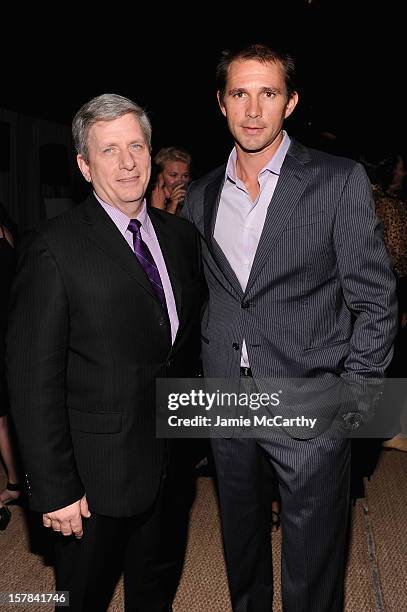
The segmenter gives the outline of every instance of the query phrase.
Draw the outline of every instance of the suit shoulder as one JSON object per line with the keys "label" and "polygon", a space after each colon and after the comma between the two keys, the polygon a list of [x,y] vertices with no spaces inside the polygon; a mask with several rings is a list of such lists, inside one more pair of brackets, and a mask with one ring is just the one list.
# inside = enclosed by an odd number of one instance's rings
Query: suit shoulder
{"label": "suit shoulder", "polygon": [[226,165],[224,164],[215,169],[207,173],[207,174],[191,183],[190,189],[205,189],[207,185],[215,181],[220,179],[224,176],[226,169]]}
{"label": "suit shoulder", "polygon": [[70,249],[74,249],[84,226],[84,209],[86,206],[86,202],[75,206],[70,210],[44,222],[40,227],[38,231],[33,233],[25,242],[21,252],[27,252],[31,250],[41,249],[45,246],[50,249],[55,254],[66,248]]}
{"label": "suit shoulder", "polygon": [[196,231],[192,224],[188,220],[177,215],[172,214],[162,210],[150,207],[149,210],[149,215],[164,222],[172,231],[184,233],[188,233],[193,235]]}
{"label": "suit shoulder", "polygon": [[293,156],[299,161],[303,163],[310,162],[317,167],[335,172],[348,174],[356,168],[363,168],[363,166],[358,162],[350,158],[331,154],[320,150],[305,146],[295,141],[292,147],[290,147],[288,154]]}
{"label": "suit shoulder", "polygon": [[348,172],[353,171],[357,166],[361,166],[361,164],[353,159],[337,155],[330,154],[316,149],[311,149],[313,159],[320,165],[323,166],[331,167],[339,171],[343,171]]}
{"label": "suit shoulder", "polygon": [[43,223],[38,234],[46,239],[63,235],[70,231],[83,220],[83,208],[85,205],[84,203],[75,206],[71,209]]}

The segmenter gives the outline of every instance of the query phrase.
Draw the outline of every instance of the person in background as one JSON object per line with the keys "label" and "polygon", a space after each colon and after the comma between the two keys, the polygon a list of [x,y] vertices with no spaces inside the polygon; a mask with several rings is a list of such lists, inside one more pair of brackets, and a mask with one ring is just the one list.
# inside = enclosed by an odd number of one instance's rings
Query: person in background
{"label": "person in background", "polygon": [[191,178],[191,156],[185,149],[172,146],[161,149],[154,158],[157,172],[155,184],[153,186],[150,197],[150,206],[161,209],[173,214],[179,214],[185,197],[187,188]]}
{"label": "person in background", "polygon": [[[375,203],[376,212],[383,223],[385,243],[391,259],[396,276],[399,307],[400,326],[403,331],[407,326],[407,168],[404,156],[400,154],[396,154],[381,161],[374,170],[371,178]],[[400,370],[399,376],[403,375]]]}
{"label": "person in background", "polygon": [[[377,214],[382,221],[384,229],[384,240],[392,262],[397,282],[397,294],[399,310],[399,327],[396,339],[393,359],[387,375],[393,378],[405,378],[407,358],[407,169],[405,157],[399,153],[385,158],[374,167],[371,178],[373,185],[373,192]],[[394,437],[383,442],[382,447],[407,452],[407,402],[404,388],[404,396],[400,397],[401,388],[394,398],[391,392],[384,397],[394,406],[398,402],[400,414],[401,431]]]}
{"label": "person in background", "polygon": [[181,573],[185,551],[189,511],[194,495],[194,469],[197,459],[189,454],[188,440],[166,440],[155,437],[155,384],[157,378],[192,377],[199,371],[199,336],[201,269],[198,234],[187,221],[146,206],[145,193],[151,175],[151,125],[145,111],[133,101],[115,94],[102,94],[83,105],[74,117],[72,128],[80,171],[94,191],[83,204],[47,222],[25,251],[13,286],[7,342],[7,367],[11,409],[19,439],[31,508],[43,514],[43,524],[55,532],[56,570],[56,591],[70,591],[70,610],[77,612],[106,611],[119,574],[124,569],[125,610],[143,612],[169,612]]}
{"label": "person in background", "polygon": [[5,372],[4,354],[5,350],[5,338],[8,314],[9,293],[15,269],[15,248],[12,230],[13,225],[9,221],[5,208],[0,203],[0,276],[1,280],[0,317],[0,456],[6,470],[7,478],[6,487],[0,493],[0,529],[6,529],[11,516],[8,506],[15,503],[21,499],[22,488],[19,479],[19,471],[12,426],[9,420],[9,402]]}

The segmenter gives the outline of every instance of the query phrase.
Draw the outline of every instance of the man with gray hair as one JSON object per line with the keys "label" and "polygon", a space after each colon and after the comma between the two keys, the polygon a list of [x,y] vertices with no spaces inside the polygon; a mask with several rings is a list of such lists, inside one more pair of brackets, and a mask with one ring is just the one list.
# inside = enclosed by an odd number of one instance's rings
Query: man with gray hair
{"label": "man with gray hair", "polygon": [[182,568],[189,510],[193,497],[193,462],[186,446],[155,438],[155,382],[157,378],[195,376],[199,366],[200,260],[197,233],[188,222],[156,209],[147,210],[144,194],[150,178],[151,125],[145,112],[131,100],[115,94],[103,94],[81,107],[72,122],[79,169],[94,191],[83,204],[47,223],[23,256],[14,287],[8,339],[8,374],[11,406],[22,451],[31,507],[43,515],[43,523],[56,533],[56,590],[70,592],[70,610],[106,610],[119,572],[124,568],[125,609],[150,612],[170,611]]}

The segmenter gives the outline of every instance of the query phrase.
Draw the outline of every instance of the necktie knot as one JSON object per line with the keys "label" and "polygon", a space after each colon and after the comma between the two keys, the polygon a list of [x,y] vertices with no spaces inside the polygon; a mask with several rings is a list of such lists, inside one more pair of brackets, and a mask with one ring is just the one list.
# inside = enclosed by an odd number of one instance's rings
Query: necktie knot
{"label": "necktie knot", "polygon": [[140,233],[141,222],[137,219],[131,219],[128,226],[129,231],[136,235]]}

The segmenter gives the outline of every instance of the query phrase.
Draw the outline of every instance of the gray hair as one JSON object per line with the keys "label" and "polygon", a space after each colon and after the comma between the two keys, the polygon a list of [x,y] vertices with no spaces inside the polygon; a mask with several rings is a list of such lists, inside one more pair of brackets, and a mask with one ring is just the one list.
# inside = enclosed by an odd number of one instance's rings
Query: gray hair
{"label": "gray hair", "polygon": [[148,117],[145,111],[137,104],[128,98],[115,94],[102,94],[86,103],[79,109],[74,118],[72,124],[72,133],[75,146],[77,153],[81,155],[87,163],[88,159],[88,137],[89,131],[93,124],[99,121],[109,121],[117,119],[128,113],[133,113],[136,117],[144,134],[147,143],[151,152],[151,142],[152,128]]}

